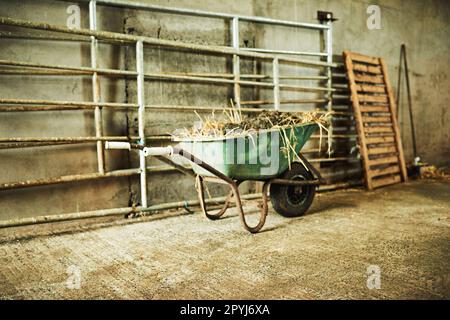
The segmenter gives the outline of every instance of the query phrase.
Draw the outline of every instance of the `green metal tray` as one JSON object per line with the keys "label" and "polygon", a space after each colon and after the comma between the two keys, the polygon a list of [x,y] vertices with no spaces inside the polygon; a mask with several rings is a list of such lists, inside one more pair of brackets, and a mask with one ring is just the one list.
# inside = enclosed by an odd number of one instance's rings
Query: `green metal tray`
{"label": "green metal tray", "polygon": [[[308,123],[297,126],[282,129],[283,133],[278,130],[262,130],[248,136],[241,137],[219,138],[181,139],[175,141],[180,142],[180,147],[204,162],[210,165],[230,178],[237,180],[264,180],[276,177],[288,169],[289,165],[288,155],[286,149],[285,140],[289,139],[291,145],[298,154],[312,134],[319,126],[314,123]],[[193,169],[195,173],[204,176],[212,176],[209,172],[197,165],[193,163]],[[291,161],[296,160],[291,147],[289,157]]]}

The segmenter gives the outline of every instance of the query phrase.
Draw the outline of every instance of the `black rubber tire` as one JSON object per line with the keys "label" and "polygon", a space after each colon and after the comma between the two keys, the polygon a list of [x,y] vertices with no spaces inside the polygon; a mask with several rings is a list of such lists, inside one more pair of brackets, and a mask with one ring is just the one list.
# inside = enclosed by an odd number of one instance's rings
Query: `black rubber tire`
{"label": "black rubber tire", "polygon": [[[315,195],[316,186],[312,185],[298,187],[275,184],[270,186],[270,196],[273,207],[276,212],[285,217],[291,218],[301,216],[308,210],[312,203]],[[283,175],[279,178],[292,180],[296,179],[307,180],[313,180],[314,177],[310,171],[307,171],[305,167],[300,163],[292,163],[291,169],[282,174]]]}

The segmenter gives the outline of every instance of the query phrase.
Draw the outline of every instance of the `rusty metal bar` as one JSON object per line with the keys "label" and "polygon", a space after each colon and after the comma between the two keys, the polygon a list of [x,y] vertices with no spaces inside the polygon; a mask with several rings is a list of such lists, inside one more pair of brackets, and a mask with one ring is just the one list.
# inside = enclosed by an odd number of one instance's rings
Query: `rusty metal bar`
{"label": "rusty metal bar", "polygon": [[63,183],[80,181],[101,179],[105,178],[118,177],[125,177],[138,174],[140,170],[138,169],[126,169],[124,170],[120,170],[103,173],[96,173],[84,174],[70,175],[52,178],[41,179],[27,180],[18,182],[4,183],[0,184],[0,190],[7,190],[39,186],[57,184]]}
{"label": "rusty metal bar", "polygon": [[19,76],[74,76],[79,75],[83,76],[92,74],[89,72],[79,71],[75,71],[53,70],[29,70],[23,69],[19,70],[15,69],[8,69],[10,70],[3,69],[5,70],[0,70],[0,75]]}
{"label": "rusty metal bar", "polygon": [[317,179],[313,180],[303,180],[305,181],[297,180],[277,179],[272,179],[271,181],[270,179],[270,184],[276,184],[285,185],[296,186],[315,185],[319,185],[320,183],[321,182]]}
{"label": "rusty metal bar", "polygon": [[[98,102],[100,103],[77,101],[53,101],[49,100],[27,99],[0,99],[0,103],[5,105],[9,104],[14,105],[20,104],[29,105],[56,105],[72,106],[89,107],[93,108],[96,106],[116,108],[138,108],[138,104],[122,103],[112,103]],[[0,108],[4,106],[0,106]]]}
{"label": "rusty metal bar", "polygon": [[[282,104],[318,104],[327,102],[327,100],[323,99],[298,99],[294,100],[280,100],[279,103]],[[271,100],[256,100],[252,101],[242,101],[241,104],[244,105],[270,105],[275,104],[275,101]]]}
{"label": "rusty metal bar", "polygon": [[[204,76],[199,76],[185,75],[178,73],[144,73],[145,79],[158,79],[178,81],[186,81],[212,83],[225,84],[233,84],[235,87],[235,95],[240,93],[239,85],[250,86],[255,86],[273,88],[276,84],[267,82],[244,81],[240,80],[241,78],[238,67],[239,63],[236,59],[239,56],[235,56],[233,62],[235,66],[233,80],[218,78],[220,79]],[[83,67],[75,67],[58,65],[42,64],[27,62],[4,60],[0,60],[0,65],[15,66],[21,66],[33,68],[56,69],[56,70],[75,71],[80,72],[80,75],[88,74],[92,74],[93,79],[98,77],[98,75],[123,76],[131,76],[136,77],[137,75],[136,71],[131,71],[112,69],[100,69],[93,65],[91,68]],[[333,88],[321,87],[309,87],[285,84],[279,84],[279,88],[286,90],[307,91],[315,92],[316,91],[337,91]],[[95,50],[93,49],[92,55],[95,56]],[[255,75],[255,79],[262,78]],[[250,74],[245,76],[250,79]],[[276,58],[277,62],[280,59]]]}
{"label": "rusty metal bar", "polygon": [[288,55],[309,56],[327,56],[327,53],[319,52],[308,52],[302,51],[282,50],[267,49],[255,48],[243,48],[240,50],[248,51],[265,53],[280,54]]}
{"label": "rusty metal bar", "polygon": [[23,33],[19,34],[8,31],[6,32],[2,31],[4,32],[0,32],[0,38],[5,38],[17,40],[29,40],[52,41],[56,41],[79,42],[83,42],[90,43],[90,40],[85,39],[80,37],[65,37],[49,35],[38,35],[30,33]]}
{"label": "rusty metal bar", "polygon": [[[93,218],[111,216],[124,215],[132,213],[150,213],[165,210],[183,208],[187,206],[192,207],[200,206],[199,200],[190,200],[188,201],[184,201],[153,205],[147,208],[139,207],[131,207],[106,209],[82,212],[60,214],[58,215],[50,215],[26,218],[13,219],[9,220],[0,220],[0,228],[14,227],[55,222],[69,221],[74,220]],[[225,197],[218,197],[205,200],[206,204],[218,204],[223,203],[228,199]],[[256,194],[251,194],[243,195],[242,198],[246,200],[251,200],[260,198],[263,196],[260,193]]]}
{"label": "rusty metal bar", "polygon": [[[65,105],[50,105],[38,106],[32,105],[20,106],[16,105],[12,106],[4,105],[0,105],[0,112],[23,112],[30,111],[28,112],[39,111],[48,111],[81,110],[91,110],[95,109],[96,106],[87,106]],[[122,109],[127,107],[123,107],[119,109]]]}
{"label": "rusty metal bar", "polygon": [[0,143],[11,142],[87,142],[108,141],[108,140],[125,141],[136,140],[140,138],[134,137],[135,138],[124,136],[103,136],[101,137],[14,137],[8,138],[0,137]]}
{"label": "rusty metal bar", "polygon": [[[98,103],[86,102],[64,101],[35,100],[23,99],[0,99],[0,112],[21,111],[46,111],[61,110],[94,109],[96,105],[118,109],[137,108],[138,104],[120,103]],[[213,111],[232,110],[232,108],[226,106],[222,107],[218,106],[193,106],[171,105],[146,105],[146,108],[151,109],[179,110],[190,111],[196,110],[199,111]],[[301,100],[281,100],[279,104],[314,104],[325,103],[326,99],[305,99]],[[257,101],[244,101],[240,103],[243,105],[256,105],[273,104],[274,102],[270,100],[261,100]],[[256,113],[271,109],[257,108],[241,108],[241,112],[252,113]],[[338,115],[352,115],[352,112],[338,111],[333,111],[333,114]],[[300,110],[290,109],[280,110],[280,112],[297,112]],[[329,112],[327,111],[315,110],[315,112]],[[18,104],[23,104],[26,106],[18,106]]]}
{"label": "rusty metal bar", "polygon": [[[100,73],[104,76],[123,76],[127,77],[136,76],[136,72],[132,71],[119,70],[115,69],[102,69],[82,68],[82,70],[73,70],[79,67],[68,67],[71,71],[61,70],[51,70],[53,71],[45,70],[24,70],[24,68],[36,68],[57,69],[54,67],[66,69],[66,66],[48,65],[43,65],[39,64],[15,61],[8,61],[12,64],[5,64],[5,60],[0,60],[3,61],[3,65],[12,66],[10,67],[20,66],[25,67],[18,70],[15,68],[0,70],[0,75],[22,75],[57,76],[90,75],[94,72]],[[172,75],[177,76],[200,77],[212,78],[233,79],[235,75],[227,73],[211,73],[189,72],[163,72],[159,73],[145,74],[150,77],[152,74],[156,77],[161,76],[168,76]],[[327,76],[301,76],[279,76],[279,79],[292,80],[327,80]],[[261,74],[241,74],[240,79],[272,80],[274,76]],[[13,64],[17,62],[17,66]]]}
{"label": "rusty metal bar", "polygon": [[[190,76],[173,73],[144,73],[145,79],[158,79],[178,81],[186,81],[212,83],[225,84],[233,84],[235,87],[235,94],[240,96],[240,85],[249,86],[258,86],[262,87],[273,88],[276,84],[267,82],[243,81],[242,82],[238,67],[239,65],[238,56],[234,56],[233,60],[234,68],[234,79],[232,80],[202,76]],[[17,66],[23,66],[37,68],[65,70],[85,72],[93,75],[93,78],[97,78],[100,75],[125,76],[137,76],[137,73],[133,71],[129,71],[113,69],[100,69],[94,66],[90,68],[84,67],[76,67],[57,65],[41,64],[26,62],[4,60],[0,60],[0,65]],[[337,91],[333,88],[321,87],[312,87],[284,84],[279,84],[279,88],[286,90],[303,91]],[[94,49],[92,54],[95,55],[95,51]],[[275,59],[279,62],[279,57]]]}
{"label": "rusty metal bar", "polygon": [[355,157],[338,157],[336,158],[329,158],[313,159],[309,159],[309,162],[313,163],[330,162],[347,161],[359,161],[361,160]]}
{"label": "rusty metal bar", "polygon": [[[34,22],[18,19],[13,19],[5,17],[0,17],[0,25],[6,25],[32,29],[51,31],[84,36],[94,36],[98,39],[108,39],[126,43],[134,43],[141,40],[146,45],[152,45],[197,51],[223,55],[236,55],[242,57],[256,58],[264,60],[272,60],[277,56],[270,54],[265,54],[253,52],[246,52],[232,48],[220,46],[211,46],[186,43],[170,40],[165,40],[156,38],[103,31],[93,31],[85,29],[69,29],[65,27],[58,26],[45,23]],[[331,64],[324,62],[285,57],[279,57],[280,62],[302,65],[313,67],[338,67],[335,63]]]}
{"label": "rusty metal bar", "polygon": [[[141,10],[146,10],[158,12],[169,13],[184,15],[205,17],[214,18],[219,18],[229,20],[229,19],[238,18],[243,21],[265,24],[274,25],[320,30],[326,30],[328,27],[321,24],[307,23],[292,21],[275,19],[263,17],[239,15],[206,11],[201,10],[161,6],[137,2],[114,0],[98,0],[98,4],[100,5]],[[67,2],[71,0],[63,0]]]}
{"label": "rusty metal bar", "polygon": [[131,76],[135,76],[138,74],[134,71],[130,71],[113,69],[108,69],[92,67],[76,67],[63,65],[45,64],[29,62],[18,61],[12,60],[5,60],[0,60],[0,65],[16,67],[24,67],[45,69],[49,69],[69,71],[74,71],[82,73],[91,75],[95,73],[105,75],[114,75]]}
{"label": "rusty metal bar", "polygon": [[[50,215],[34,217],[5,220],[0,220],[0,228],[14,227],[46,223],[67,221],[74,220],[110,216],[125,215],[131,213],[148,213],[172,209],[199,206],[200,204],[199,200],[190,200],[188,201],[184,201],[155,205],[145,208],[139,207],[133,208],[135,207],[118,208],[97,210],[84,212],[68,213],[56,215]],[[319,186],[318,192],[324,192],[344,188],[360,186],[364,183],[361,179],[348,182]],[[204,200],[208,204],[218,204],[223,203],[228,200],[227,197],[219,197]],[[240,196],[245,200],[252,200],[261,198],[263,194],[257,193],[259,194],[249,194]]]}

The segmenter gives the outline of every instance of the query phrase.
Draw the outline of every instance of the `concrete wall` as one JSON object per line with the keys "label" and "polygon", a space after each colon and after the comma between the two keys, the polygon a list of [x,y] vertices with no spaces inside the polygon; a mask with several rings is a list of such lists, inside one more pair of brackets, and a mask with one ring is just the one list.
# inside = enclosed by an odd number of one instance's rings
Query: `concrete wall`
{"label": "concrete wall", "polygon": [[[448,89],[450,82],[448,72],[448,66],[450,62],[450,42],[448,37],[450,6],[450,2],[444,0],[422,1],[404,1],[400,0],[386,1],[342,1],[322,0],[312,1],[304,0],[262,1],[254,0],[254,14],[289,20],[312,21],[316,15],[316,10],[332,11],[339,20],[334,25],[334,52],[339,56],[344,49],[366,54],[384,57],[387,61],[391,82],[396,93],[400,46],[404,42],[407,47],[413,99],[413,108],[416,130],[418,151],[424,160],[439,165],[447,165],[450,161],[450,130],[449,123],[450,117],[448,109],[450,94]],[[400,107],[400,122],[407,161],[412,159],[412,149],[409,118],[407,111],[406,87],[403,86]],[[369,5],[378,5],[381,10],[381,30],[368,30],[366,23],[369,16],[366,12]],[[274,37],[277,45],[286,46],[288,33],[281,37]]]}
{"label": "concrete wall", "polygon": [[[447,110],[450,96],[447,69],[450,57],[450,44],[446,32],[449,27],[448,17],[450,6],[447,1],[409,1],[406,7],[404,1],[329,1],[285,0],[263,1],[259,0],[203,1],[159,1],[141,0],[141,2],[301,21],[316,22],[316,10],[332,11],[339,20],[334,25],[334,49],[337,61],[344,49],[387,58],[392,84],[396,87],[400,43],[407,43],[419,153],[425,160],[441,165],[449,164],[450,146],[450,114]],[[0,219],[128,206],[130,202],[130,194],[138,191],[135,178],[119,178],[0,192]],[[221,20],[192,18],[113,8],[101,8],[98,13],[100,29],[137,34],[189,42],[229,45],[229,25]],[[94,144],[84,145],[0,150],[0,183],[65,175],[95,172],[97,168]],[[0,113],[0,137],[24,136],[94,136],[93,111],[59,111],[53,112]],[[52,77],[0,76],[0,98],[18,98],[89,101],[92,97],[90,77]],[[89,44],[24,41],[1,39],[0,58],[45,63],[89,66]],[[147,104],[207,105],[226,106],[232,94],[231,87],[157,82],[151,82],[146,85]],[[314,31],[299,32],[289,28],[242,25],[240,43],[252,46],[291,50],[317,50],[320,43]],[[147,71],[230,72],[230,61],[221,57],[192,54],[150,48],[145,50]],[[10,17],[65,25],[67,3],[58,1],[12,1],[0,0],[0,15]],[[175,173],[149,175],[149,196],[152,204],[194,198],[193,181]],[[148,113],[146,133],[150,135],[170,133],[177,127],[188,127],[196,119],[192,112],[159,111]],[[121,111],[104,111],[105,135],[136,135],[135,114]],[[134,69],[134,48],[100,45],[101,67]],[[135,85],[133,81],[115,80],[102,80],[102,102],[135,102]],[[124,152],[107,152],[107,170],[133,167],[137,165],[135,156],[128,157]],[[406,99],[403,93],[400,108],[400,120],[407,160],[412,157]],[[367,30],[367,6],[377,3],[381,7],[382,30]],[[250,73],[267,68],[252,61],[243,61],[243,72]],[[244,99],[264,97],[265,93],[253,90],[243,90]],[[87,28],[87,5],[82,5],[82,27]],[[281,72],[303,74],[315,71],[288,68]],[[355,142],[347,142],[349,149]],[[291,93],[286,98],[299,96]],[[160,164],[152,161],[150,165]]]}

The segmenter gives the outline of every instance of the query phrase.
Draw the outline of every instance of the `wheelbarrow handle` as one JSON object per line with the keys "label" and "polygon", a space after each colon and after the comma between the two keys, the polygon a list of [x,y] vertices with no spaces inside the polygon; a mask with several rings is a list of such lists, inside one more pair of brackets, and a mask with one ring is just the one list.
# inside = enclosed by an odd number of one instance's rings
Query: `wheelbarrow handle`
{"label": "wheelbarrow handle", "polygon": [[165,147],[145,147],[141,145],[137,144],[133,144],[128,142],[123,142],[107,141],[105,144],[105,149],[128,150],[134,149],[138,149],[143,151],[145,156],[169,156],[173,154],[174,152],[173,148],[171,146]]}
{"label": "wheelbarrow handle", "polygon": [[146,147],[143,149],[145,157],[150,156],[169,156],[173,155],[174,152],[173,147],[169,146],[167,147]]}
{"label": "wheelbarrow handle", "polygon": [[123,149],[125,150],[138,149],[143,151],[145,156],[164,156],[179,155],[185,158],[191,162],[195,163],[215,176],[229,183],[233,183],[233,180],[222,173],[213,167],[202,161],[186,151],[185,150],[170,146],[164,147],[146,147],[139,144],[135,144],[127,142],[112,142],[108,141],[104,144],[106,149]]}

